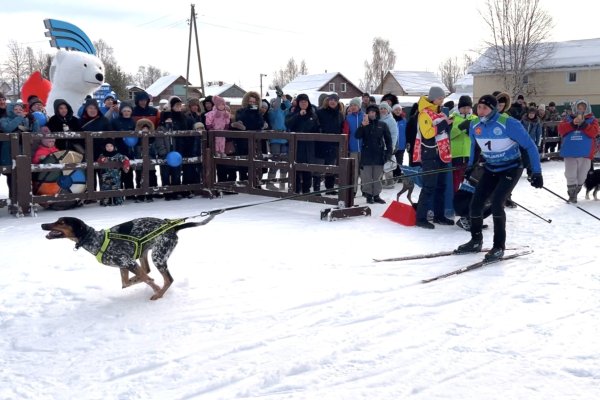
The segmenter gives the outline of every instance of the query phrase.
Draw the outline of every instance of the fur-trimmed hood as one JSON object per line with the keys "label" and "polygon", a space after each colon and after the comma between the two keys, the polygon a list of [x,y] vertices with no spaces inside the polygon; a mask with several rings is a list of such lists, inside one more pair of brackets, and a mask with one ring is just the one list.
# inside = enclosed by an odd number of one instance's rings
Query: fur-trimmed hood
{"label": "fur-trimmed hood", "polygon": [[256,100],[256,104],[260,106],[261,100],[259,93],[254,91],[248,91],[244,96],[241,104],[242,108],[247,108],[249,104],[249,98],[253,96]]}
{"label": "fur-trimmed hood", "polygon": [[500,104],[500,99],[504,99],[505,103],[505,106],[502,112],[505,113],[507,113],[510,108],[512,104],[511,102],[511,98],[509,94],[505,92],[500,92],[496,97],[496,98]]}

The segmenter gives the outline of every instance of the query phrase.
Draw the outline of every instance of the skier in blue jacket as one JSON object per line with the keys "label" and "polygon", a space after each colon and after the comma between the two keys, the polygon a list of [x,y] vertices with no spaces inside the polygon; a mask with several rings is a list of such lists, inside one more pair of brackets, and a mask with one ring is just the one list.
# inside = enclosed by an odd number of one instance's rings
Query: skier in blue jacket
{"label": "skier in blue jacket", "polygon": [[497,99],[491,95],[484,95],[479,100],[477,106],[477,113],[479,117],[471,122],[469,130],[471,141],[471,151],[468,166],[465,172],[465,178],[469,177],[478,158],[476,154],[478,149],[485,162],[483,175],[476,187],[470,207],[471,227],[471,240],[455,249],[455,253],[481,252],[483,237],[482,233],[483,217],[483,208],[486,200],[490,199],[491,203],[494,226],[493,248],[484,256],[486,260],[490,261],[503,258],[506,239],[506,217],[503,205],[518,181],[523,171],[521,156],[519,147],[524,148],[528,154],[532,170],[531,185],[536,188],[543,188],[543,180],[539,155],[535,144],[519,121],[504,114],[497,113]]}

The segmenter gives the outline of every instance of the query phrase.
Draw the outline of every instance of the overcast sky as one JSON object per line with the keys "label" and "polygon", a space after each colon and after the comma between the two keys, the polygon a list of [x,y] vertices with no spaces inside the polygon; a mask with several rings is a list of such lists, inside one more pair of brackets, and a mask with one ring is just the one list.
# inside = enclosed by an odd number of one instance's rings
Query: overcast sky
{"label": "overcast sky", "polygon": [[[239,84],[246,90],[258,90],[261,72],[268,75],[262,82],[265,88],[272,82],[274,72],[284,67],[290,57],[299,62],[305,59],[309,73],[340,71],[357,86],[364,73],[364,61],[371,58],[371,43],[376,36],[389,40],[397,56],[396,69],[438,71],[439,64],[449,57],[461,58],[464,54],[481,48],[488,31],[478,11],[486,5],[484,1],[452,0],[365,2],[303,0],[299,2],[230,0],[226,1],[196,2],[204,81],[222,81]],[[114,48],[115,55],[124,72],[135,73],[140,65],[153,65],[171,73],[185,76],[189,28],[186,21],[190,14],[190,1],[173,0],[115,1],[90,2],[53,0],[25,1],[3,7],[2,16],[3,34],[0,38],[0,55],[4,58],[8,40],[13,39],[38,51],[53,52],[44,33],[43,19],[48,18],[64,20],[78,26],[94,41],[101,38]],[[548,40],[560,41],[600,37],[600,6],[593,0],[566,1],[542,0],[542,5],[553,17],[555,26]],[[200,85],[197,58],[193,51],[190,78],[193,84]]]}

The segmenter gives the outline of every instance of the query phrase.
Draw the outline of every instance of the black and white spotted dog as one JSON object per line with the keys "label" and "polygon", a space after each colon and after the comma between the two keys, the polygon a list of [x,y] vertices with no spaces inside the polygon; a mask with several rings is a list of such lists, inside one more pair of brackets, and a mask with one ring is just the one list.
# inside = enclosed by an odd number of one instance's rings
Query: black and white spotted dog
{"label": "black and white spotted dog", "polygon": [[589,194],[593,189],[593,194],[594,200],[598,200],[597,193],[600,189],[600,170],[595,170],[592,162],[591,168],[588,173],[585,181],[584,185],[586,189],[586,193],[585,198],[589,200]]}
{"label": "black and white spotted dog", "polygon": [[[175,220],[152,218],[139,218],[112,227],[106,230],[97,231],[79,219],[71,217],[61,217],[56,222],[41,225],[42,229],[50,232],[46,235],[47,239],[67,238],[76,242],[76,249],[83,248],[95,256],[99,262],[106,265],[120,268],[123,288],[142,282],[148,284],[154,291],[151,301],[161,298],[174,281],[168,269],[167,261],[178,242],[177,231],[184,229],[204,225],[211,221],[216,215],[212,214],[202,221],[183,223],[184,219]],[[155,284],[153,279],[149,277],[150,267],[147,255],[152,249],[152,261],[163,277],[164,282],[162,288]],[[128,278],[131,271],[135,276]]]}

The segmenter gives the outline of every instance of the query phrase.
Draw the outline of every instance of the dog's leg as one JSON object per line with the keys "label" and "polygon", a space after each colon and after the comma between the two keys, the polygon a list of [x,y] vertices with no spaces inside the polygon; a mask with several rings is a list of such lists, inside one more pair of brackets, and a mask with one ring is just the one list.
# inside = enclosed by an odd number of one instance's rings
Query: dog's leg
{"label": "dog's leg", "polygon": [[409,201],[412,207],[413,205],[414,207],[414,204],[411,198],[412,193],[414,188],[414,186],[413,186],[408,189],[407,198]]}
{"label": "dog's leg", "polygon": [[404,187],[398,192],[396,197],[396,201],[399,201],[400,196],[409,189],[406,188],[406,186],[402,186]]}
{"label": "dog's leg", "polygon": [[139,281],[143,282],[147,284],[152,288],[155,293],[160,291],[162,289],[157,285],[155,284],[153,279],[149,277],[144,268],[138,265],[136,265],[136,266],[132,271],[136,276],[130,279],[129,282],[133,281],[132,285],[133,284]]}
{"label": "dog's leg", "polygon": [[597,194],[600,189],[600,185],[599,185],[595,187],[593,194],[594,200],[598,200],[597,195]]}
{"label": "dog's leg", "polygon": [[[143,282],[139,277],[140,276],[134,275],[133,277],[129,278],[129,274],[130,270],[127,268],[121,268],[120,271],[121,275],[122,287],[123,289],[136,284]],[[134,268],[132,268],[130,272],[134,272]],[[148,278],[152,281],[154,280],[150,278]]]}
{"label": "dog's leg", "polygon": [[158,269],[163,277],[164,283],[163,282],[163,287],[154,294],[151,298],[151,300],[156,300],[162,297],[174,281],[170,273],[166,264],[163,266],[157,266]]}
{"label": "dog's leg", "polygon": [[148,259],[148,254],[149,250],[145,250],[142,254],[142,255],[140,259],[142,267],[145,269],[147,274],[151,273],[150,272],[150,265]]}

